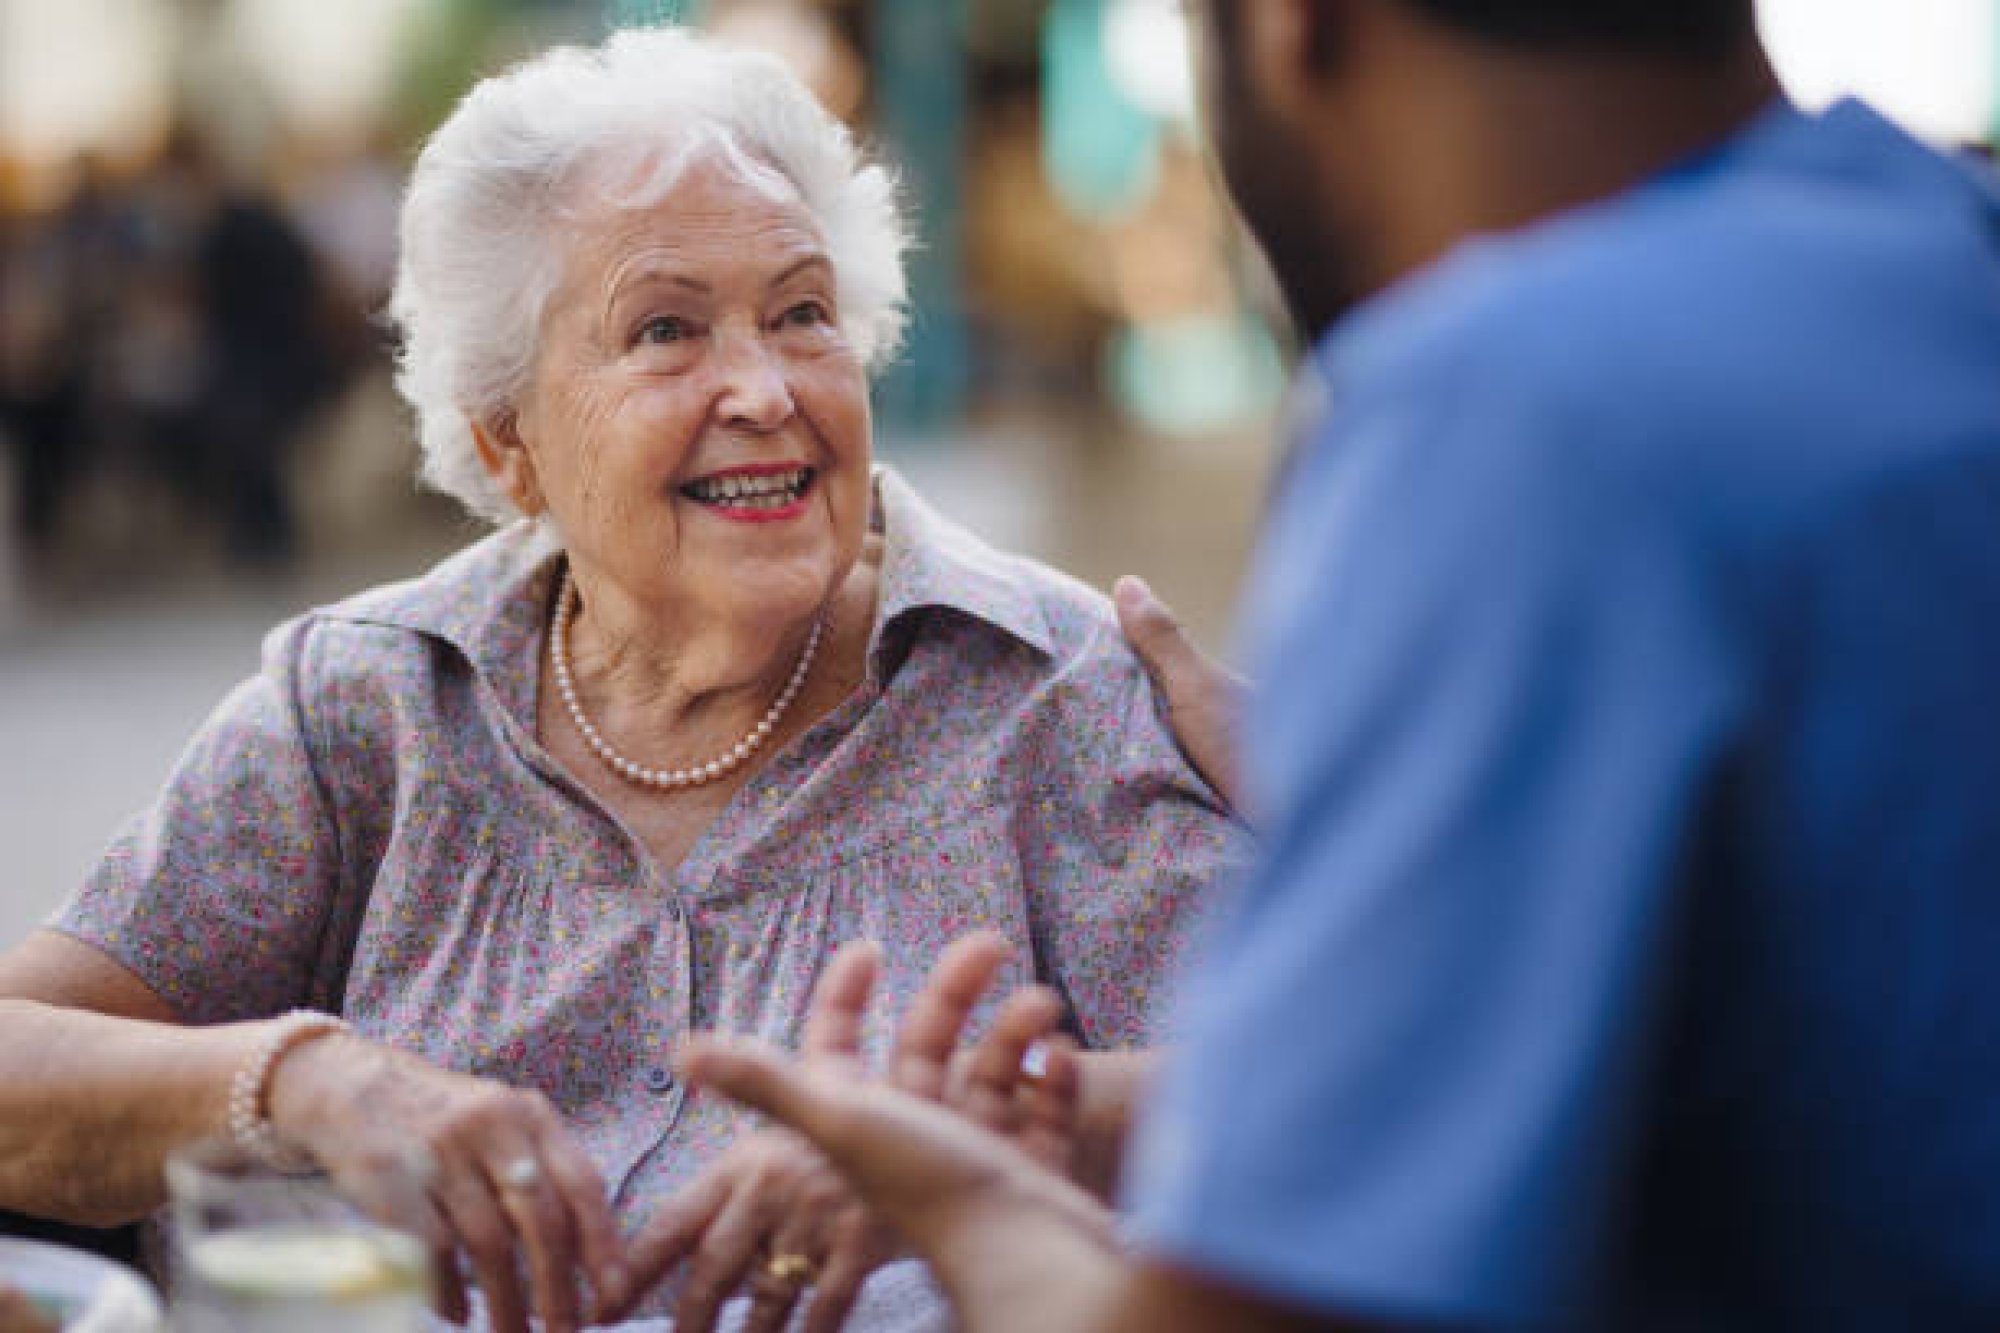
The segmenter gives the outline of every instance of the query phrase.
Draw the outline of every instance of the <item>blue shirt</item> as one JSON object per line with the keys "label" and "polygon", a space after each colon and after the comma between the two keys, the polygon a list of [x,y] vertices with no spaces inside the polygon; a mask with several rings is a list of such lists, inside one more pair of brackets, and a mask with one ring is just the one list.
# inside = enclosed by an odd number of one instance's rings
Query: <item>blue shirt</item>
{"label": "blue shirt", "polygon": [[1637,1329],[2000,1327],[2000,200],[1989,183],[1850,102],[1816,118],[1779,106],[1713,154],[1603,204],[1462,249],[1347,320],[1317,355],[1330,406],[1295,461],[1254,580],[1248,654],[1262,683],[1248,729],[1248,775],[1268,858],[1188,997],[1188,1039],[1140,1137],[1133,1227],[1151,1254],[1307,1307],[1399,1321]]}

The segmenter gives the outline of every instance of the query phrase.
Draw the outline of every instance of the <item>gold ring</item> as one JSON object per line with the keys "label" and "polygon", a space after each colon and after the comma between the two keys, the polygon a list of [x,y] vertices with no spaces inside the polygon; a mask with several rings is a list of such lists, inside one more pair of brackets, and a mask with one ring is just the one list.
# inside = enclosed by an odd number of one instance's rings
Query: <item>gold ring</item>
{"label": "gold ring", "polygon": [[771,1282],[789,1288],[810,1285],[817,1276],[817,1264],[804,1254],[789,1253],[770,1256],[765,1262],[762,1269],[763,1276]]}

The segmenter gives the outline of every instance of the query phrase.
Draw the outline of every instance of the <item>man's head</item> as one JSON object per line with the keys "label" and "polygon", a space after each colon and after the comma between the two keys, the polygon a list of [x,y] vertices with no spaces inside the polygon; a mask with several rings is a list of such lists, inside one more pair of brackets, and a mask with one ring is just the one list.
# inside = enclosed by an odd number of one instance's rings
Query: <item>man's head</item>
{"label": "man's head", "polygon": [[1608,53],[1701,59],[1727,55],[1746,39],[1754,24],[1753,0],[1399,0],[1409,8],[1476,35],[1503,42],[1550,49],[1593,50]]}
{"label": "man's head", "polygon": [[[1686,83],[1690,124],[1699,121],[1702,83],[1720,83],[1756,48],[1753,0],[1207,0],[1203,79],[1209,124],[1222,169],[1245,219],[1269,258],[1303,333],[1312,338],[1392,274],[1363,256],[1383,248],[1379,232],[1408,222],[1407,196],[1393,206],[1381,196],[1392,174],[1408,176],[1421,139],[1447,125],[1440,108],[1450,108],[1460,126],[1488,120],[1488,137],[1526,136],[1561,118],[1569,91],[1603,90],[1619,80]],[[1672,141],[1659,125],[1593,121],[1573,97],[1577,123],[1609,143],[1635,130]],[[1438,198],[1482,182],[1466,182],[1469,173],[1500,180],[1507,168],[1453,175],[1433,182]],[[1646,107],[1649,121],[1672,120],[1672,96]]]}

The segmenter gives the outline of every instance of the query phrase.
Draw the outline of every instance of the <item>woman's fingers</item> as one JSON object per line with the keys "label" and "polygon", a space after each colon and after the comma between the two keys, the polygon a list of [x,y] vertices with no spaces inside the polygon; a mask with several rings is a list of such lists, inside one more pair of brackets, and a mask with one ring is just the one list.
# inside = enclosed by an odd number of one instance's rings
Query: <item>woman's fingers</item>
{"label": "woman's fingers", "polygon": [[884,1257],[874,1220],[866,1208],[856,1202],[845,1209],[831,1230],[826,1257],[809,1296],[803,1333],[834,1333],[843,1328],[856,1303],[865,1280]]}
{"label": "woman's fingers", "polygon": [[1019,1127],[1019,1094],[1046,1075],[1046,1047],[1041,1057],[1044,1068],[1032,1072],[1027,1069],[1030,1052],[1057,1032],[1066,1010],[1060,996],[1045,986],[1029,986],[1013,993],[1004,1001],[989,1030],[964,1059],[955,1063],[955,1078],[946,1098],[951,1105],[998,1132],[1010,1135]]}
{"label": "woman's fingers", "polygon": [[483,1292],[493,1326],[502,1333],[525,1328],[529,1294],[546,1333],[565,1333],[580,1326],[586,1313],[579,1280],[586,1278],[600,1301],[623,1296],[622,1248],[601,1177],[554,1107],[543,1094],[439,1068],[407,1053],[357,1040],[331,1038],[307,1045],[283,1067],[293,1081],[273,1087],[273,1115],[278,1113],[278,1094],[289,1091],[292,1115],[314,1131],[306,1140],[368,1212],[421,1236],[434,1250],[441,1312],[452,1318],[466,1313],[457,1253],[461,1250]]}
{"label": "woman's fingers", "polygon": [[576,1284],[576,1240],[568,1208],[528,1140],[498,1143],[499,1155],[486,1160],[489,1183],[524,1251],[533,1305],[547,1333],[573,1333],[580,1321]]}
{"label": "woman's fingers", "polygon": [[746,1281],[749,1306],[742,1333],[782,1333],[802,1297],[819,1278],[824,1243],[809,1208],[790,1209],[754,1257],[754,1265]]}
{"label": "woman's fingers", "polygon": [[971,1013],[988,990],[1012,949],[1004,937],[993,931],[979,931],[956,939],[947,947],[911,1005],[897,1033],[887,1069],[891,1084],[922,1097],[936,1099],[945,1095],[951,1059]]}
{"label": "woman's fingers", "polygon": [[602,1181],[593,1163],[573,1140],[554,1108],[537,1092],[509,1092],[480,1123],[476,1149],[491,1192],[498,1199],[526,1262],[534,1306],[546,1333],[568,1333],[582,1325],[586,1312],[578,1281],[586,1276],[604,1304],[623,1291],[622,1256]]}
{"label": "woman's fingers", "polygon": [[879,1084],[867,1084],[847,1072],[793,1064],[773,1048],[749,1041],[726,1042],[710,1038],[690,1040],[683,1049],[680,1066],[691,1083],[730,1097],[800,1131],[818,1145],[862,1197],[935,1263],[944,1248],[962,1236],[961,1227],[1040,1207],[1039,1196],[1050,1193],[1081,1198],[1084,1213],[1103,1211],[1070,1185],[1040,1167],[1011,1144],[946,1107]]}
{"label": "woman's fingers", "polygon": [[1075,1170],[1082,1109],[1082,1081],[1076,1041],[1063,1033],[1037,1041],[1022,1059],[1023,1069],[1034,1066],[1033,1077],[1024,1077],[1015,1104],[1019,1122],[1014,1141],[1035,1160],[1067,1176]]}
{"label": "woman's fingers", "polygon": [[845,944],[833,957],[815,985],[803,1035],[803,1053],[808,1057],[835,1056],[853,1058],[859,1055],[867,1007],[881,971],[882,947],[871,939]]}
{"label": "woman's fingers", "polygon": [[477,1161],[469,1159],[445,1163],[435,1190],[436,1198],[472,1268],[485,1301],[488,1320],[495,1333],[527,1333],[526,1307],[516,1263],[516,1234]]}
{"label": "woman's fingers", "polygon": [[754,1265],[764,1256],[764,1238],[772,1232],[776,1219],[771,1215],[770,1198],[754,1175],[739,1180],[697,1244],[677,1303],[674,1326],[676,1333],[711,1333],[723,1303],[752,1277]]}
{"label": "woman's fingers", "polygon": [[457,1261],[457,1237],[431,1194],[440,1167],[429,1150],[404,1150],[365,1155],[335,1170],[335,1179],[342,1192],[373,1219],[418,1239],[428,1249],[433,1289],[433,1304],[440,1316],[453,1323],[463,1323],[469,1316],[469,1305]]}
{"label": "woman's fingers", "polygon": [[598,1323],[614,1323],[626,1317],[637,1297],[657,1285],[673,1267],[686,1260],[729,1198],[733,1184],[724,1173],[710,1169],[674,1196],[648,1221],[631,1245],[627,1260],[628,1282],[624,1298],[595,1314]]}
{"label": "woman's fingers", "polygon": [[589,1315],[594,1322],[604,1319],[600,1311],[622,1305],[629,1298],[630,1276],[625,1267],[624,1247],[610,1207],[606,1186],[595,1164],[551,1111],[536,1136],[537,1153],[566,1211],[570,1229],[594,1294]]}

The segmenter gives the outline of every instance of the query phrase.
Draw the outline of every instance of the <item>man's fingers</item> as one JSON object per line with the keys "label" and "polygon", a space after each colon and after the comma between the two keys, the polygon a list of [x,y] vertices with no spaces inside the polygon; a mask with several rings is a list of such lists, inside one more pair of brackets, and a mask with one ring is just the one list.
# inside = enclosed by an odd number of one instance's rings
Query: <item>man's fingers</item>
{"label": "man's fingers", "polygon": [[1015,1145],[944,1106],[880,1084],[867,1084],[837,1070],[789,1068],[781,1055],[766,1047],[709,1040],[688,1043],[681,1064],[690,1082],[719,1091],[794,1127],[816,1143],[866,1202],[921,1251],[952,1285],[978,1257],[981,1240],[998,1225],[1033,1224],[1036,1215],[1053,1213],[1108,1247],[1116,1241],[1110,1213],[1077,1187],[1041,1167]]}
{"label": "man's fingers", "polygon": [[1012,950],[1005,937],[994,931],[979,931],[956,939],[946,948],[911,1005],[897,1033],[888,1066],[889,1083],[930,1100],[942,1097],[945,1092],[950,1064],[970,1014],[984,996]]}
{"label": "man's fingers", "polygon": [[1170,670],[1182,664],[1186,655],[1196,651],[1177,616],[1143,579],[1127,574],[1116,580],[1113,586],[1113,599],[1123,631],[1145,666],[1159,682],[1162,666]]}
{"label": "man's fingers", "polygon": [[1208,673],[1220,671],[1194,643],[1176,614],[1142,579],[1128,575],[1116,580],[1112,594],[1122,630],[1155,685],[1176,709],[1190,699],[1190,692],[1199,690]]}
{"label": "man's fingers", "polygon": [[1225,803],[1241,808],[1234,781],[1237,770],[1235,732],[1247,687],[1241,678],[1226,670],[1197,647],[1169,607],[1139,578],[1124,575],[1114,584],[1114,600],[1123,632],[1168,708],[1169,717],[1182,752]]}
{"label": "man's fingers", "polygon": [[[754,1040],[695,1037],[684,1044],[679,1066],[690,1084],[712,1090],[788,1126],[813,1141],[860,1195],[881,1207],[899,1228],[912,1201],[905,1192],[926,1193],[921,1159],[943,1142],[945,1159],[965,1148],[967,1135],[1006,1147],[1003,1141],[939,1104],[880,1084],[867,1084],[848,1074],[792,1063],[782,1052]],[[972,1148],[975,1158],[988,1148]]]}
{"label": "man's fingers", "polygon": [[803,1050],[806,1055],[855,1057],[859,1054],[867,1007],[881,970],[881,946],[873,941],[854,941],[838,950],[816,983],[803,1035]]}
{"label": "man's fingers", "polygon": [[826,1089],[779,1050],[754,1039],[732,1039],[695,1035],[684,1042],[676,1064],[689,1084],[710,1089],[816,1139],[829,1109]]}

